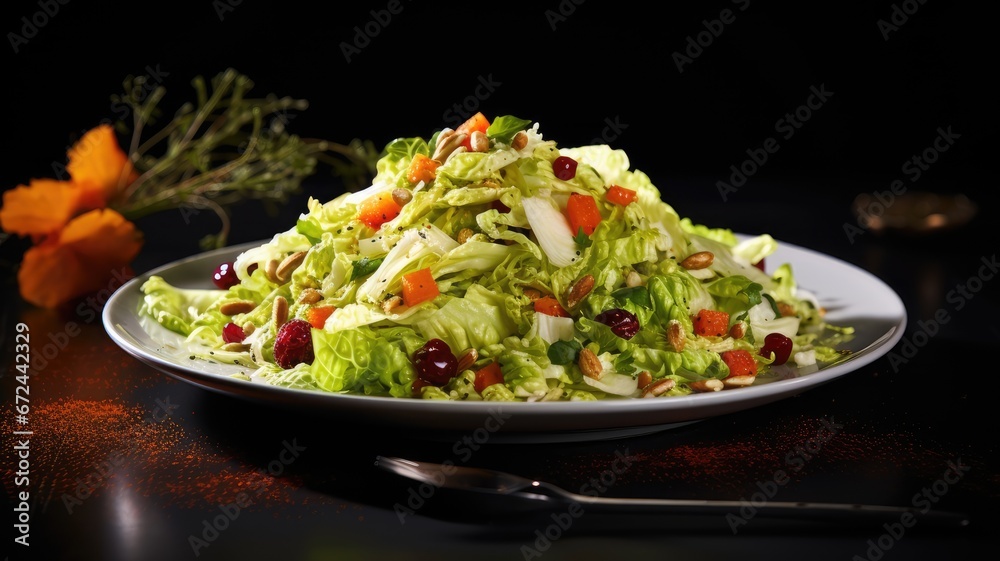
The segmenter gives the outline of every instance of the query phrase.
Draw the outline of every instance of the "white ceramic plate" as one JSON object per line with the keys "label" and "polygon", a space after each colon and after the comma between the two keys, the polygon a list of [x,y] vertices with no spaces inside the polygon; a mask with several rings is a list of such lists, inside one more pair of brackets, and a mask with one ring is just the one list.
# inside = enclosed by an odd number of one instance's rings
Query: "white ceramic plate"
{"label": "white ceramic plate", "polygon": [[232,378],[231,374],[248,371],[243,367],[189,359],[180,336],[136,313],[143,297],[139,286],[153,274],[176,286],[191,288],[214,288],[210,278],[218,263],[233,260],[240,252],[265,242],[261,241],[208,252],[169,264],[132,279],[113,294],[103,311],[103,323],[111,338],[128,353],[162,373],[206,389],[270,405],[349,419],[357,423],[406,427],[411,435],[467,434],[478,440],[485,439],[549,442],[606,439],[653,432],[774,402],[834,380],[870,363],[889,352],[902,336],[906,325],[906,311],[898,295],[875,276],[855,266],[819,253],[779,241],[779,250],[766,259],[769,264],[791,263],[798,285],[816,295],[827,310],[829,323],[855,326],[855,336],[839,348],[852,351],[844,361],[812,372],[742,388],[675,398],[536,403],[458,402],[345,395],[284,388]]}

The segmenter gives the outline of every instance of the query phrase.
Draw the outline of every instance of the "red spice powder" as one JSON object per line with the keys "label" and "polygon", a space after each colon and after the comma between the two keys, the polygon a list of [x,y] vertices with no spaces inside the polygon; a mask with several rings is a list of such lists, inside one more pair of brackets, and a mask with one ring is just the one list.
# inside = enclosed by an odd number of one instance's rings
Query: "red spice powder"
{"label": "red spice powder", "polygon": [[[721,431],[728,431],[728,435],[704,441],[697,441],[705,426],[692,425],[686,429],[644,437],[633,442],[624,440],[616,449],[632,458],[631,465],[624,470],[615,452],[584,452],[554,458],[544,472],[561,474],[560,480],[569,486],[585,483],[616,467],[614,481],[619,493],[626,492],[629,484],[639,486],[656,484],[675,489],[682,488],[707,489],[724,496],[745,492],[748,483],[771,478],[777,470],[784,470],[793,482],[812,473],[827,471],[842,475],[846,472],[876,476],[893,474],[901,471],[931,480],[938,478],[947,462],[956,458],[953,446],[926,444],[912,432],[896,430],[888,431],[883,427],[836,420],[842,427],[831,433],[823,418],[802,416],[791,421],[785,419],[749,432],[736,426],[714,425]],[[962,483],[970,488],[979,485],[973,476]],[[982,484],[988,484],[987,469],[981,469]],[[976,472],[977,462],[968,462]]]}
{"label": "red spice powder", "polygon": [[[286,474],[275,477],[268,473],[265,466],[248,465],[220,452],[205,439],[190,435],[183,428],[161,412],[154,419],[152,407],[149,411],[125,405],[118,399],[92,400],[61,399],[32,407],[30,422],[31,495],[45,508],[57,505],[61,508],[68,495],[85,501],[91,496],[100,496],[111,478],[119,478],[119,483],[146,497],[155,497],[157,505],[189,508],[210,507],[235,502],[242,491],[250,497],[250,508],[272,509],[297,503],[294,492],[302,482]],[[12,416],[5,416],[0,422],[3,439],[17,438],[12,432],[26,427],[12,425]],[[17,462],[4,461],[4,481],[13,481]],[[4,448],[10,451],[11,445],[5,443]]]}

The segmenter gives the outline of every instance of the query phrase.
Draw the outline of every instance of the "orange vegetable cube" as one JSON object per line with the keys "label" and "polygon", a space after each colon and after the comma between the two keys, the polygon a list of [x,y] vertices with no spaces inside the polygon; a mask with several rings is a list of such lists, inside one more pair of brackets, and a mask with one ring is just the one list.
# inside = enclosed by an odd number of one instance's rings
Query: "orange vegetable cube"
{"label": "orange vegetable cube", "polygon": [[401,208],[393,199],[390,193],[386,192],[374,195],[362,202],[359,206],[358,220],[370,227],[377,230],[382,224],[391,220],[400,214]]}
{"label": "orange vegetable cube", "polygon": [[439,289],[431,273],[430,268],[426,268],[403,275],[402,280],[402,295],[403,301],[406,306],[412,306],[437,297],[440,293]]}
{"label": "orange vegetable cube", "polygon": [[722,311],[703,309],[691,318],[695,334],[702,336],[715,336],[719,337],[724,336],[728,333],[730,317],[728,313]]}
{"label": "orange vegetable cube", "polygon": [[546,315],[558,317],[570,317],[570,315],[560,304],[554,297],[548,296],[547,296],[536,299],[533,304],[534,309],[537,313],[541,313]]}
{"label": "orange vegetable cube", "polygon": [[319,329],[323,329],[326,321],[336,309],[333,305],[326,305],[324,306],[317,306],[308,309],[305,315],[305,319],[311,324],[313,328]]}
{"label": "orange vegetable cube", "polygon": [[423,154],[416,154],[409,165],[407,178],[410,182],[416,184],[422,182],[429,183],[435,179],[436,175],[436,170],[442,163]]}

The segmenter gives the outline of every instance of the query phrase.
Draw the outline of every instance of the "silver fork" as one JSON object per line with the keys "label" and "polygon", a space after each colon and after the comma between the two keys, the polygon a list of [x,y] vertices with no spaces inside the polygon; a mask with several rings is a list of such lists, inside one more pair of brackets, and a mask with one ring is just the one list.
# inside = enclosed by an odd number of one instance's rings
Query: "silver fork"
{"label": "silver fork", "polygon": [[[377,467],[415,481],[438,487],[538,501],[549,506],[577,503],[590,509],[597,508],[606,512],[633,513],[654,513],[692,515],[717,515],[736,514],[747,503],[739,501],[601,497],[574,493],[552,484],[504,472],[482,468],[421,462],[395,457],[378,456],[375,463]],[[897,521],[907,513],[923,525],[933,525],[939,527],[964,527],[970,524],[969,516],[964,513],[938,510],[924,510],[912,507],[873,505],[845,503],[768,501],[754,507],[756,516],[815,521],[864,523]]]}

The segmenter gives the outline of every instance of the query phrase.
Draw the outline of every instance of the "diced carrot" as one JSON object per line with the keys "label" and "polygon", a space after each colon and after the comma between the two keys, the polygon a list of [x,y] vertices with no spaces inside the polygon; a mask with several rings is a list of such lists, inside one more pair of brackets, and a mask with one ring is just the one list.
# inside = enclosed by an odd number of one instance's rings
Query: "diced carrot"
{"label": "diced carrot", "polygon": [[567,203],[566,212],[573,234],[576,235],[582,227],[584,233],[588,236],[592,234],[602,219],[601,215],[593,196],[576,193],[572,193]]}
{"label": "diced carrot", "polygon": [[374,229],[378,229],[382,224],[393,219],[400,214],[401,208],[393,199],[389,192],[376,194],[363,201],[359,206],[359,210],[358,219],[363,223]]}
{"label": "diced carrot", "polygon": [[481,393],[489,386],[499,383],[504,383],[504,378],[499,364],[495,361],[475,372],[475,376],[474,387],[477,392]]}
{"label": "diced carrot", "polygon": [[406,306],[412,306],[434,298],[440,294],[439,289],[428,267],[420,270],[403,275],[402,280],[402,295],[403,301]]}
{"label": "diced carrot", "polygon": [[553,296],[545,296],[535,300],[533,304],[536,312],[551,316],[560,317],[570,317],[570,315]]}
{"label": "diced carrot", "polygon": [[416,184],[422,182],[429,183],[435,179],[436,175],[436,169],[442,163],[423,154],[416,154],[409,165],[407,178],[412,183]]}
{"label": "diced carrot", "polygon": [[308,309],[305,315],[305,319],[316,329],[323,329],[326,321],[336,309],[333,305],[326,305],[324,306],[316,306]]}
{"label": "diced carrot", "polygon": [[471,137],[473,132],[481,132],[485,134],[490,124],[490,123],[483,113],[477,112],[463,123],[455,129],[456,133],[467,135],[462,144],[467,150],[471,150]]}
{"label": "diced carrot", "polygon": [[703,309],[691,318],[693,323],[693,328],[696,335],[705,336],[723,336],[727,334],[729,329],[729,321],[730,317],[728,313],[722,311]]}
{"label": "diced carrot", "polygon": [[617,185],[611,185],[606,193],[606,198],[609,202],[623,206],[626,206],[635,200],[637,196],[637,192],[633,190],[627,189]]}
{"label": "diced carrot", "polygon": [[730,373],[729,377],[738,376],[757,375],[757,364],[753,356],[748,350],[736,349],[719,353],[722,359],[730,369]]}

